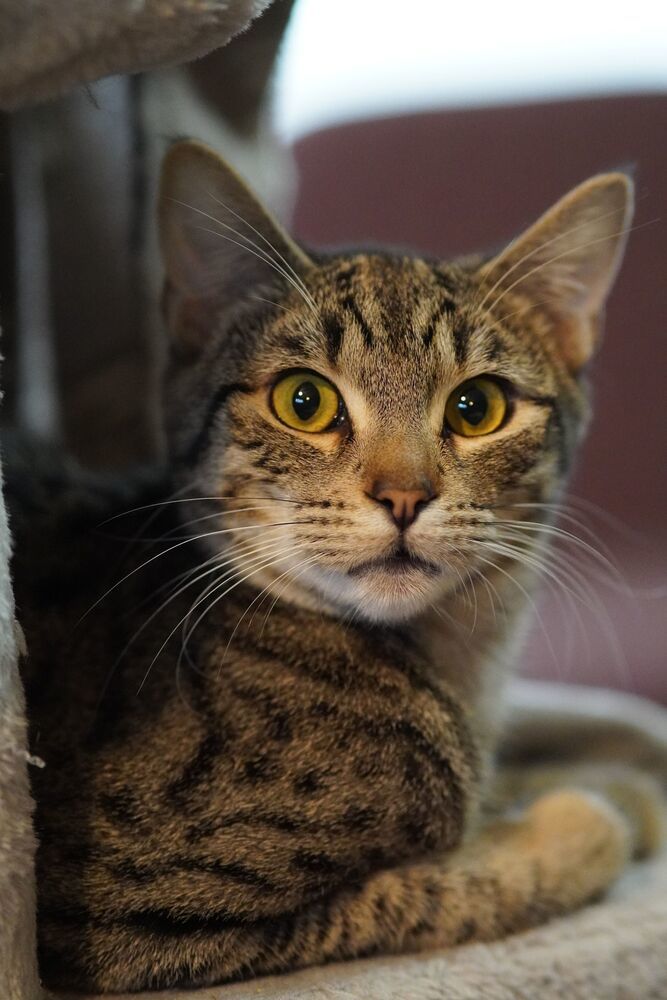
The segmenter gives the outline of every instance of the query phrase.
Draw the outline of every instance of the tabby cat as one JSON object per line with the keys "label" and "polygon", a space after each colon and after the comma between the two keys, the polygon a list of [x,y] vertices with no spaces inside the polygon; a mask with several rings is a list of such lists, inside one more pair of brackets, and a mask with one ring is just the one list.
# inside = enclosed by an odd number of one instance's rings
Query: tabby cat
{"label": "tabby cat", "polygon": [[179,142],[165,159],[159,214],[166,275],[164,310],[171,341],[164,396],[169,475],[116,485],[62,469],[11,475],[17,602],[29,649],[25,670],[33,751],[46,765],[32,774],[37,808],[40,961],[50,986],[112,992],[214,983],[339,959],[494,939],[584,904],[607,888],[634,851],[647,847],[650,808],[640,793],[603,797],[572,789],[547,792],[517,816],[488,819],[481,804],[502,719],[502,687],[513,668],[558,498],[590,413],[584,371],[599,338],[602,309],[620,261],[631,214],[631,184],[623,174],[601,174],[576,188],[498,256],[447,263],[387,252],[305,253],[264,211],[235,174],[204,146]]}

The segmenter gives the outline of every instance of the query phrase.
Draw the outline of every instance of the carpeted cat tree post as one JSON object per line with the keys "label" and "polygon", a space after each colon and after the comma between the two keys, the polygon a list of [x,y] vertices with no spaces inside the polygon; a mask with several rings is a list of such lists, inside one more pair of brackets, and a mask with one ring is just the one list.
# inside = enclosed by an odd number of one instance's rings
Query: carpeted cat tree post
{"label": "carpeted cat tree post", "polygon": [[33,871],[34,843],[31,819],[32,806],[28,787],[26,749],[26,731],[23,696],[18,673],[19,635],[14,623],[14,611],[9,572],[9,533],[3,502],[0,494],[0,994],[11,1000],[38,997],[39,989],[35,959],[35,901]]}
{"label": "carpeted cat tree post", "polygon": [[[105,4],[90,0],[0,0],[0,112],[19,112],[0,118],[0,138],[9,132],[8,172],[0,154],[0,310],[4,312],[6,365],[3,371],[6,405],[1,422],[64,438],[66,446],[93,464],[116,464],[145,458],[158,449],[154,414],[141,389],[153,358],[153,325],[141,320],[147,297],[137,277],[132,248],[137,228],[146,222],[146,189],[141,186],[141,172],[152,168],[138,161],[132,84],[122,77],[107,84],[113,107],[92,126],[81,111],[96,107],[81,86],[106,76],[180,64],[220,48],[267,9],[273,0],[118,0]],[[35,954],[34,844],[23,695],[17,669],[22,637],[15,620],[10,573],[10,534],[0,489],[0,1000],[36,1000],[40,995]],[[179,130],[201,133],[206,101],[214,101],[207,118],[225,118],[225,100],[237,119],[221,129],[240,157],[255,163],[260,145],[268,167],[277,163],[258,109],[292,0],[278,0],[271,30],[253,31],[225,64],[203,60],[187,83],[170,78],[153,86],[148,108],[162,117],[161,124],[178,132],[178,124],[159,105],[163,90],[181,100],[185,89],[191,99],[187,111],[201,116]],[[106,253],[105,276],[79,274],[73,259],[69,272],[81,291],[96,277],[101,292],[111,284],[106,303],[117,318],[110,329],[98,300],[94,326],[86,322],[86,302],[71,294],[64,297],[47,271],[61,234],[79,222],[97,225],[99,266]],[[58,186],[71,168],[79,168],[84,198],[71,217],[72,177],[68,189]],[[114,130],[114,141],[107,141],[106,170],[92,129]],[[120,211],[98,216],[110,202],[108,187],[112,182]],[[105,453],[104,441],[124,441],[120,450]],[[66,193],[67,214],[53,214]],[[75,90],[74,94],[46,106],[38,104]],[[218,87],[221,108],[206,91]],[[69,248],[76,257],[77,239],[68,233]],[[60,364],[57,373],[48,366],[57,353]],[[139,206],[133,216],[126,206],[133,199]],[[123,391],[130,377],[135,396]],[[90,156],[99,158],[90,170]]]}

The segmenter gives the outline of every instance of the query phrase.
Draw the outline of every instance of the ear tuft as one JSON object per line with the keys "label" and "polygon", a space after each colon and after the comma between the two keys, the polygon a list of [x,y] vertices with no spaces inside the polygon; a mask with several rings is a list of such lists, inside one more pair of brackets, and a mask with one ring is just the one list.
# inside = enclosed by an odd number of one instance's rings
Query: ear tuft
{"label": "ear tuft", "polygon": [[487,289],[485,304],[494,309],[505,295],[514,294],[528,300],[549,319],[554,337],[570,370],[577,372],[590,359],[599,338],[604,304],[613,284],[623,255],[633,211],[633,183],[624,173],[609,173],[594,176],[571,191],[499,255],[482,267],[480,275]]}
{"label": "ear tuft", "polygon": [[160,244],[166,272],[165,310],[168,324],[177,339],[185,340],[191,348],[196,347],[211,330],[219,313],[247,298],[253,288],[270,283],[288,286],[298,274],[312,265],[309,259],[250,191],[233,169],[209,148],[197,142],[181,141],[170,148],[163,163],[158,206]]}

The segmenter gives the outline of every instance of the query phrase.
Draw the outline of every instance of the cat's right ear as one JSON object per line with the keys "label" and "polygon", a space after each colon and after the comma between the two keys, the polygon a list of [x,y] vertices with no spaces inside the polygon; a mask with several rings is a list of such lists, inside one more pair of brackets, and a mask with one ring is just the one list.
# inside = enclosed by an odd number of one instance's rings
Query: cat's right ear
{"label": "cat's right ear", "polygon": [[175,344],[188,353],[197,353],[217,326],[223,313],[249,297],[257,286],[281,283],[287,288],[299,273],[312,266],[311,261],[253,195],[234,171],[214,152],[200,143],[185,141],[171,147],[164,160],[158,206],[158,218],[161,250],[166,273],[164,304],[165,318]]}

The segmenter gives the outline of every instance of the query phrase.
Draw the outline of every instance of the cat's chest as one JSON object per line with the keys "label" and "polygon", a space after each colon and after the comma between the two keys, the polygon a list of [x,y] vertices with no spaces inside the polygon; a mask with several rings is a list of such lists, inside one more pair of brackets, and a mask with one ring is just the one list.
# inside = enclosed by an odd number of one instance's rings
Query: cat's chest
{"label": "cat's chest", "polygon": [[[343,882],[371,869],[457,846],[464,833],[478,774],[477,752],[463,707],[446,689],[429,684],[409,650],[293,615],[251,628],[231,641],[227,625],[213,617],[177,673],[169,663],[150,673],[138,699],[135,678],[122,680],[103,739],[81,747],[75,761],[76,773],[63,774],[60,786],[39,785],[44,864],[57,864],[61,854],[85,826],[96,843],[100,865],[117,865],[120,858],[127,872],[164,871],[161,891],[178,897],[183,890],[179,865],[197,859],[198,884],[188,883],[187,892],[203,905],[209,898],[230,906],[248,903],[235,877],[221,883],[220,872],[254,870],[277,885],[276,906],[295,906],[304,893],[319,893],[324,878]],[[69,794],[72,810],[62,812],[63,792]]]}
{"label": "cat's chest", "polygon": [[[428,683],[406,651],[328,627],[304,629],[302,619],[294,618],[276,619],[271,628],[249,629],[237,642],[221,643],[213,628],[199,643],[196,662],[181,672],[178,692],[166,705],[152,728],[152,758],[161,764],[147,770],[147,798],[166,814],[181,817],[181,835],[224,855],[232,849],[234,836],[251,824],[263,825],[262,851],[281,850],[286,837],[313,841],[346,858],[373,851],[392,859],[419,849],[433,849],[458,840],[476,774],[476,752],[463,709],[449,693]],[[129,752],[126,766],[136,774],[136,761]]]}

